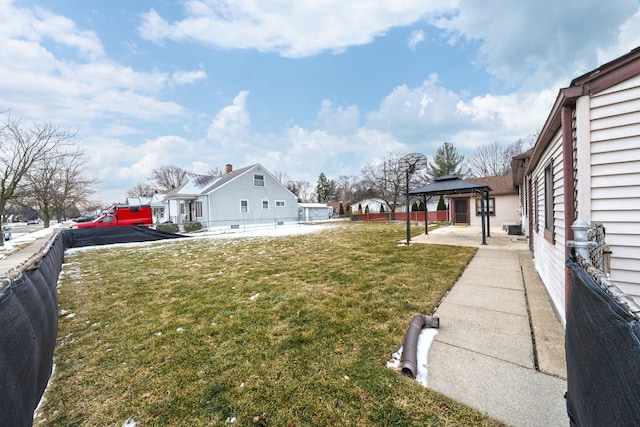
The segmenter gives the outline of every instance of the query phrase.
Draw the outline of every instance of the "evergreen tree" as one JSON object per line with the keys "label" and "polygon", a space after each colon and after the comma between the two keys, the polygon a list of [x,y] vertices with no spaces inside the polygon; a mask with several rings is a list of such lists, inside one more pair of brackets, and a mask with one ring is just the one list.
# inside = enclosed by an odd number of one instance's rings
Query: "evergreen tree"
{"label": "evergreen tree", "polygon": [[370,206],[366,205],[365,210],[365,214],[368,214],[369,212],[369,207]]}
{"label": "evergreen tree", "polygon": [[419,209],[417,202],[414,201],[412,205],[411,210],[413,212],[417,212]]}
{"label": "evergreen tree", "polygon": [[452,143],[445,142],[438,150],[433,158],[433,162],[430,162],[426,172],[431,180],[446,175],[455,175],[462,178],[466,175],[465,168],[462,166],[465,159],[465,155],[460,155],[455,147]]}
{"label": "evergreen tree", "polygon": [[360,203],[358,205],[358,213],[362,213],[362,207]]}
{"label": "evergreen tree", "polygon": [[384,204],[381,204],[380,207],[380,213],[385,213]]}
{"label": "evergreen tree", "polygon": [[339,216],[342,217],[345,215],[344,207],[343,206],[342,202],[340,202],[339,207]]}
{"label": "evergreen tree", "polygon": [[317,201],[320,203],[330,201],[333,197],[336,190],[336,186],[335,181],[327,178],[324,173],[320,173],[317,183],[316,191],[317,197]]}
{"label": "evergreen tree", "polygon": [[418,207],[419,211],[423,212],[425,209],[425,204],[423,200],[422,199],[419,203]]}
{"label": "evergreen tree", "polygon": [[438,211],[442,211],[447,209],[446,206],[443,195],[440,195],[439,201],[438,202],[437,209]]}

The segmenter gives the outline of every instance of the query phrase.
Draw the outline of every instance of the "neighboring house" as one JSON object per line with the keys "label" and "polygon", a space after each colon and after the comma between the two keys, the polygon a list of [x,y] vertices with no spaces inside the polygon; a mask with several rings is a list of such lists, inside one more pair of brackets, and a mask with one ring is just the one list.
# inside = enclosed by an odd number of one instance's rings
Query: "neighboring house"
{"label": "neighboring house", "polygon": [[200,221],[205,227],[228,228],[239,228],[246,225],[271,224],[279,225],[288,222],[298,222],[298,205],[296,196],[290,191],[260,164],[254,164],[234,171],[231,165],[227,165],[225,175],[217,177],[207,175],[187,174],[187,181],[179,187],[166,194],[164,200],[170,220],[178,224],[193,221]]}
{"label": "neighboring house", "polygon": [[[509,225],[519,225],[521,221],[519,211],[518,189],[513,183],[513,179],[511,175],[497,176],[465,179],[466,182],[481,184],[490,187],[490,191],[485,213],[489,215],[491,227],[501,227],[506,230]],[[469,225],[482,226],[481,205],[481,199],[479,195],[474,193],[466,193],[447,196],[451,222],[458,225]]]}
{"label": "neighboring house", "polygon": [[384,212],[389,212],[390,209],[382,199],[374,198],[365,199],[355,203],[351,206],[354,212],[361,208],[361,212],[357,212],[362,214],[367,212],[367,206],[368,208],[368,213],[380,213],[382,207],[384,204]]}
{"label": "neighboring house", "polygon": [[298,203],[298,221],[308,222],[324,220],[330,219],[333,215],[333,207],[327,204],[319,203]]}
{"label": "neighboring house", "polygon": [[610,278],[622,291],[640,301],[640,49],[637,49],[573,80],[569,87],[561,89],[530,155],[514,159],[514,175],[523,177],[519,183],[522,196],[523,222],[527,224],[527,230],[536,269],[544,283],[558,312],[565,322],[565,303],[570,281],[565,265],[569,250],[565,244],[574,237],[571,226],[577,218],[592,224],[602,223],[606,231],[606,240],[612,252]]}

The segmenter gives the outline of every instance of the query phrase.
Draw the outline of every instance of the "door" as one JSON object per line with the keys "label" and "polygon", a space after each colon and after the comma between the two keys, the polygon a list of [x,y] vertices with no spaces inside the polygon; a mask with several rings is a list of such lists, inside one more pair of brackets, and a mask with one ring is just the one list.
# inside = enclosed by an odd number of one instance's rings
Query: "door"
{"label": "door", "polygon": [[454,224],[469,224],[468,211],[468,198],[459,198],[455,199],[454,210],[455,210],[454,215]]}

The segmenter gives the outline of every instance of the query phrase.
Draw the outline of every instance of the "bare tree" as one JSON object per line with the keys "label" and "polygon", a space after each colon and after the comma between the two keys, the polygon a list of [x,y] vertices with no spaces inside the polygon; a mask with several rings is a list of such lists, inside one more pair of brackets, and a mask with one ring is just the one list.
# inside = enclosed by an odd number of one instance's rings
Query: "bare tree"
{"label": "bare tree", "polygon": [[360,181],[357,176],[352,176],[342,175],[337,178],[336,183],[336,189],[335,191],[337,200],[345,202],[355,201],[355,194],[358,193],[360,186]]}
{"label": "bare tree", "polygon": [[293,193],[297,197],[299,202],[308,202],[312,201],[315,197],[311,184],[307,181],[300,181],[290,180],[285,183],[288,190]]}
{"label": "bare tree", "polygon": [[521,138],[514,142],[507,145],[496,142],[478,147],[473,153],[471,157],[468,161],[469,173],[473,176],[479,177],[508,175],[512,173],[511,165],[511,161],[513,157],[531,148],[537,137],[537,132],[524,138]]}
{"label": "bare tree", "polygon": [[[383,200],[392,211],[395,211],[402,197],[406,192],[406,183],[407,169],[403,159],[406,155],[405,153],[395,152],[391,152],[381,161],[368,163],[362,169],[362,185],[368,189],[368,193]],[[414,187],[422,185],[426,182],[425,170],[416,170],[410,176],[410,181],[409,186]]]}
{"label": "bare tree", "polygon": [[[27,173],[34,165],[45,159],[47,153],[61,146],[76,135],[60,129],[51,123],[34,123],[29,127],[25,126],[19,121],[13,120],[8,111],[3,111],[4,119],[0,127],[0,160],[2,167],[0,174],[0,213],[3,217],[8,201],[14,199],[19,186]],[[0,246],[4,243],[0,239]]]}
{"label": "bare tree", "polygon": [[218,178],[224,176],[226,173],[225,169],[223,169],[220,167],[213,167],[215,168],[210,168],[207,173],[207,174],[216,178]]}
{"label": "bare tree", "polygon": [[96,182],[85,175],[85,152],[77,147],[66,148],[59,146],[45,154],[45,156],[33,164],[26,174],[16,194],[17,202],[22,205],[28,207],[37,212],[42,218],[45,228],[49,227],[51,219],[56,218],[60,221],[67,211],[90,202],[89,197],[91,193],[90,186]]}
{"label": "bare tree", "polygon": [[174,166],[169,166],[165,165],[153,170],[150,180],[158,190],[159,192],[164,193],[180,186],[184,181],[186,177],[187,171],[181,168]]}
{"label": "bare tree", "polygon": [[508,147],[496,142],[493,143],[478,147],[473,153],[468,162],[469,171],[471,176],[479,177],[492,176],[499,176],[511,174],[511,157],[508,152]]}
{"label": "bare tree", "polygon": [[131,198],[149,198],[157,192],[156,188],[152,184],[148,183],[138,183],[132,188],[126,191],[126,197]]}

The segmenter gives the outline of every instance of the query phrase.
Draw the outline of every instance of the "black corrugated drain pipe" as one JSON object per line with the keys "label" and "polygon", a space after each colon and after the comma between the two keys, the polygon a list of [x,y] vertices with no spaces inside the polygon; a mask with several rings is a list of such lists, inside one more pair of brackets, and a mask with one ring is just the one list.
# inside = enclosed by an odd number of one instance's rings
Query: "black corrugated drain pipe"
{"label": "black corrugated drain pipe", "polygon": [[438,328],[439,326],[439,318],[436,316],[427,316],[423,314],[417,314],[412,320],[408,328],[403,345],[402,358],[402,368],[401,373],[406,376],[412,378],[416,378],[417,368],[417,346],[418,338],[423,328],[427,327]]}

